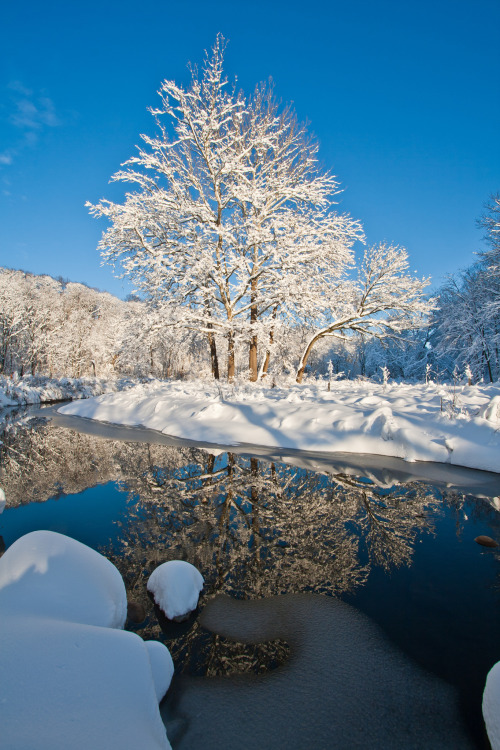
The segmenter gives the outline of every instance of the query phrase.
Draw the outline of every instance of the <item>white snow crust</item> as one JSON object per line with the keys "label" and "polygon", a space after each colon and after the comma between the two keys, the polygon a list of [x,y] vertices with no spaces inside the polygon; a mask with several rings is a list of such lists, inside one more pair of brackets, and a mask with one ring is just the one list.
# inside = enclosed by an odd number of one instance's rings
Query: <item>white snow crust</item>
{"label": "white snow crust", "polygon": [[184,617],[196,609],[200,592],[204,584],[204,579],[196,567],[187,562],[179,560],[173,560],[162,564],[154,570],[148,581],[147,588],[153,594],[155,601],[169,619]]}
{"label": "white snow crust", "polygon": [[482,708],[488,736],[491,744],[492,750],[500,750],[500,662],[497,662],[493,667],[488,674],[484,691]]}
{"label": "white snow crust", "polygon": [[125,392],[109,394],[69,404],[59,409],[61,413],[122,425],[147,427],[172,436],[221,445],[243,444],[317,451],[371,454],[401,458],[407,461],[429,461],[500,472],[500,384],[481,386],[420,385],[399,383],[385,385],[359,381],[336,381],[328,393],[325,382],[278,388],[257,386],[223,387],[224,391],[211,385],[179,382],[139,385]]}
{"label": "white snow crust", "polygon": [[137,750],[170,750],[169,745],[157,703],[168,687],[173,669],[169,652],[161,643],[146,643],[136,634],[121,630],[126,612],[125,590],[119,573],[107,559],[76,541],[54,532],[38,531],[27,535],[14,543],[0,560],[0,660],[2,679],[0,683],[0,710],[1,744],[10,750],[88,750],[89,746],[97,750]]}

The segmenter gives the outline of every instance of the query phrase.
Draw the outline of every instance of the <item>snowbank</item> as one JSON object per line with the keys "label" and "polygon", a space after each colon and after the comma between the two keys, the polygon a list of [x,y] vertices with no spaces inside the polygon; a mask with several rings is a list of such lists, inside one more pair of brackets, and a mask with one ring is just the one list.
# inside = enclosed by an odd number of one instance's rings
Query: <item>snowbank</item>
{"label": "snowbank", "polygon": [[153,595],[156,603],[169,619],[174,619],[178,620],[186,618],[197,607],[199,594],[204,584],[204,579],[196,567],[187,562],[179,560],[171,560],[161,565],[154,570],[148,581],[147,588]]}
{"label": "snowbank", "polygon": [[12,379],[0,375],[0,408],[59,401],[90,398],[105,393],[124,390],[133,386],[138,382],[127,378],[112,380],[93,378],[68,378],[56,379],[43,376],[25,376],[19,379]]}
{"label": "snowbank", "polygon": [[2,743],[12,750],[31,748],[38,750],[86,750],[91,747],[97,750],[121,749],[170,750],[157,704],[168,687],[173,669],[168,651],[161,643],[145,643],[138,635],[121,630],[126,612],[125,590],[119,573],[107,559],[76,541],[54,532],[38,531],[16,540],[0,560],[0,662],[2,666],[2,679],[0,685],[0,724],[2,728]]}
{"label": "snowbank", "polygon": [[407,461],[429,461],[500,472],[500,417],[498,407],[500,386],[466,386],[454,389],[447,386],[395,384],[379,385],[368,382],[335,382],[330,393],[324,383],[311,385],[294,385],[287,389],[256,387],[225,388],[225,393],[215,387],[194,383],[157,383],[137,386],[122,393],[114,393],[61,407],[60,413],[129,426],[139,425],[181,438],[221,445],[243,444],[317,451],[371,454],[401,458]]}

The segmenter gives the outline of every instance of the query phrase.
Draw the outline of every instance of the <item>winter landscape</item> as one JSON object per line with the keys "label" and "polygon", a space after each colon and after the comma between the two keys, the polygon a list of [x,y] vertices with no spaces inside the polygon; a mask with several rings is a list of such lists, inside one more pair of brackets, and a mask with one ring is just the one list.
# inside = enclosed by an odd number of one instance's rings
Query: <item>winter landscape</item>
{"label": "winter landscape", "polygon": [[[4,40],[12,56],[0,114],[0,187],[9,211],[0,252],[0,712],[2,739],[11,750],[246,748],[471,748],[500,750],[500,203],[497,137],[462,88],[472,65],[479,90],[490,93],[499,65],[495,36],[476,22],[480,10],[403,9],[389,0],[376,11],[363,1],[364,24],[353,8],[325,7],[324,30],[281,2],[266,11],[264,28],[225,5],[231,21],[220,23],[198,2],[191,20],[146,0],[140,14],[126,1],[97,26],[77,8],[67,15],[49,8],[50,25],[33,2],[27,25],[39,55]],[[142,54],[124,54],[123,39],[144,25],[152,36]],[[64,106],[56,108],[47,83],[65,79]],[[57,54],[57,72],[50,69],[40,24]],[[331,61],[343,52],[345,77],[331,76]],[[150,98],[138,81],[160,71]],[[347,43],[362,33],[364,52],[353,54]],[[245,46],[260,40],[259,55],[244,54]],[[101,58],[104,34],[114,59]],[[159,32],[178,29],[168,46]],[[464,52],[465,31],[478,47]],[[277,39],[271,19],[285,26]],[[499,16],[487,0],[482,11]]]}

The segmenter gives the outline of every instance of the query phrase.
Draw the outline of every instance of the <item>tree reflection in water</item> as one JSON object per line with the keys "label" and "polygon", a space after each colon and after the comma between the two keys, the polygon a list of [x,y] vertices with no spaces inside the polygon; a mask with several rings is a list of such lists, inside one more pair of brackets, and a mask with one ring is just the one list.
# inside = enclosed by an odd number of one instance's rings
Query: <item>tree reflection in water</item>
{"label": "tree reflection in water", "polygon": [[[151,465],[149,469],[128,481],[129,491],[141,499],[120,531],[121,549],[118,555],[109,554],[124,576],[130,597],[148,607],[145,581],[155,567],[168,559],[184,559],[197,566],[205,576],[205,601],[219,592],[239,598],[258,598],[287,593],[312,592],[337,596],[354,590],[365,583],[372,565],[390,567],[410,564],[416,535],[432,529],[426,510],[437,504],[428,487],[415,483],[408,486],[377,487],[373,483],[344,474],[330,476],[292,466],[226,453],[214,456],[197,449],[191,449],[190,461],[181,467]],[[172,630],[165,633],[175,661],[192,673],[217,674],[250,670],[258,672],[282,662],[288,652],[283,641],[255,646],[236,645],[201,630],[196,624],[180,637],[172,637]],[[158,637],[151,619],[145,628],[148,637]]]}
{"label": "tree reflection in water", "polygon": [[103,439],[51,425],[40,419],[4,422],[0,450],[0,485],[5,489],[9,507],[79,492],[87,488],[112,481],[120,484],[129,495],[128,514],[118,519],[117,537],[102,552],[112,559],[124,577],[129,599],[145,605],[147,620],[137,627],[144,638],[160,638],[167,641],[177,665],[194,674],[220,674],[237,671],[262,671],[283,662],[289,651],[284,641],[248,646],[232,643],[201,629],[194,616],[186,625],[166,626],[163,634],[145,585],[154,568],[169,559],[185,559],[198,567],[206,580],[202,604],[220,592],[239,598],[260,598],[278,594],[308,592],[338,596],[351,593],[365,584],[373,566],[386,571],[411,564],[415,540],[425,533],[433,533],[433,521],[447,502],[459,509],[466,495],[438,491],[416,480],[401,484],[389,476],[383,483],[343,471],[330,475],[323,462],[323,471],[232,453],[209,453],[198,448]]}

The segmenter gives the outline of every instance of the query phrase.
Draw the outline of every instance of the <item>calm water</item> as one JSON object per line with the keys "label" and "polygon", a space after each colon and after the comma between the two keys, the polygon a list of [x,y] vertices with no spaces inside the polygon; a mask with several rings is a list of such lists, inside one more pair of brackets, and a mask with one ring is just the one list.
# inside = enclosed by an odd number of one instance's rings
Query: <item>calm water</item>
{"label": "calm water", "polygon": [[[107,437],[83,433],[38,416],[16,414],[3,424],[0,451],[0,482],[9,502],[0,519],[0,543],[6,548],[26,532],[44,528],[64,533],[108,555],[123,573],[129,599],[142,604],[147,614],[143,624],[128,624],[145,638],[163,639],[171,649],[179,676],[163,711],[174,747],[190,747],[189,698],[195,676],[197,689],[232,686],[229,697],[223,692],[219,696],[244,735],[246,713],[255,695],[251,720],[276,727],[276,714],[267,717],[269,685],[274,697],[283,691],[289,707],[298,684],[297,704],[307,708],[306,694],[336,697],[346,690],[346,683],[320,677],[318,669],[292,672],[307,642],[322,646],[307,658],[325,666],[338,644],[330,639],[329,618],[340,618],[338,611],[353,612],[348,606],[334,611],[323,597],[339,599],[368,617],[360,625],[363,643],[376,643],[369,653],[392,648],[382,663],[397,663],[398,680],[425,685],[427,678],[456,691],[464,733],[475,748],[487,747],[479,706],[487,672],[500,657],[500,554],[473,542],[480,533],[500,539],[500,514],[493,505],[500,494],[500,476],[378,459],[261,451],[256,455],[201,448],[142,431],[95,428]],[[287,626],[263,631],[259,643],[259,625],[251,636],[223,630],[224,612],[214,626],[200,621],[199,612],[185,624],[170,625],[162,620],[146,592],[146,580],[155,567],[168,559],[187,559],[201,570],[206,583],[199,610],[217,593],[243,600],[279,596],[278,608],[289,602]],[[334,747],[325,734],[330,717],[312,719],[293,709],[297,727],[286,742],[291,747],[303,747],[304,737],[314,747]],[[221,739],[225,727],[214,726],[214,747],[239,747],[234,738]],[[342,648],[352,654],[361,652],[353,628]],[[234,676],[249,694],[235,699]],[[318,727],[302,737],[298,729],[309,722]],[[281,747],[277,738],[256,746]],[[205,748],[211,746],[205,723]],[[358,684],[370,684],[361,673]],[[389,674],[388,683],[400,684]],[[285,594],[303,596],[286,600]],[[300,622],[300,633],[291,626]],[[247,622],[255,616],[248,609]],[[363,695],[365,707],[371,698]]]}

